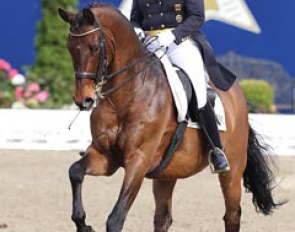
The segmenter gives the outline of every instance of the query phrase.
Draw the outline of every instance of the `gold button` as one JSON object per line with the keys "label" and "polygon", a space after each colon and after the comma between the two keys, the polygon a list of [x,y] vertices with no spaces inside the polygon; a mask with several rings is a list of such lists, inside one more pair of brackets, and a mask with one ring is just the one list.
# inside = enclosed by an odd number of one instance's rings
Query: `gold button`
{"label": "gold button", "polygon": [[160,16],[163,17],[164,15],[163,11],[162,13],[161,11]]}
{"label": "gold button", "polygon": [[150,7],[150,3],[146,3],[146,7]]}
{"label": "gold button", "polygon": [[161,24],[161,28],[165,28],[165,24]]}
{"label": "gold button", "polygon": [[152,15],[150,14],[148,14],[148,18],[152,18]]}
{"label": "gold button", "polygon": [[175,4],[174,7],[175,12],[181,12],[182,10],[182,5],[180,4]]}
{"label": "gold button", "polygon": [[161,5],[162,5],[162,1],[159,1],[158,4]]}
{"label": "gold button", "polygon": [[178,15],[176,16],[176,20],[178,23],[182,22],[183,18],[182,15]]}

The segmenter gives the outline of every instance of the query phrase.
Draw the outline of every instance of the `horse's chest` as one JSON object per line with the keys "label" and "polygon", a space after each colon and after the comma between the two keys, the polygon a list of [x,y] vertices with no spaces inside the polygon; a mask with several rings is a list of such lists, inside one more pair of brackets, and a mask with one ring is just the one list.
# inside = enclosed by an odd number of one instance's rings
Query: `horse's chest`
{"label": "horse's chest", "polygon": [[111,149],[112,151],[115,145],[116,147],[116,142],[118,134],[117,133],[117,128],[105,128],[103,129],[99,129],[92,133],[93,135],[93,141],[99,148],[101,150],[106,153],[110,153]]}

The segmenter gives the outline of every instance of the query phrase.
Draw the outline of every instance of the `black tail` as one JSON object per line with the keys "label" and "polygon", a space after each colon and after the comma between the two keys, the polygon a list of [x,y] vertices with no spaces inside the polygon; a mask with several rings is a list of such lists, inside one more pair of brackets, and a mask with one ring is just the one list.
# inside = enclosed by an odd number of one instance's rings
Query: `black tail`
{"label": "black tail", "polygon": [[269,153],[269,147],[258,140],[258,136],[254,130],[250,126],[249,131],[249,135],[248,148],[247,152],[248,158],[247,165],[243,175],[244,187],[249,191],[253,193],[252,201],[256,209],[256,211],[261,212],[266,215],[270,215],[274,209],[286,202],[275,203],[272,195],[272,191],[275,186],[275,178],[273,169],[275,166],[273,158]]}

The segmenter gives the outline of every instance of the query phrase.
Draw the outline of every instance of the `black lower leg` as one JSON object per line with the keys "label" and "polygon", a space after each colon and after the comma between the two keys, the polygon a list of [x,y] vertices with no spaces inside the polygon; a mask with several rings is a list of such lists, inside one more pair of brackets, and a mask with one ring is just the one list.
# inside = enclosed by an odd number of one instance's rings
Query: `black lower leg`
{"label": "black lower leg", "polygon": [[72,219],[75,223],[77,228],[77,232],[92,231],[92,229],[86,226],[85,220],[86,216],[83,206],[82,201],[81,193],[82,187],[82,183],[84,179],[85,173],[85,160],[82,158],[81,160],[76,162],[71,166],[69,170],[69,174],[72,190],[72,195],[73,199],[72,206]]}
{"label": "black lower leg", "polygon": [[117,202],[111,213],[108,217],[107,224],[107,232],[121,232],[123,228],[123,226],[125,219],[126,215],[124,207],[126,204],[124,198],[124,188],[122,188]]}
{"label": "black lower leg", "polygon": [[207,102],[207,104],[202,108],[198,110],[198,115],[199,121],[204,132],[211,148],[212,149],[216,148],[214,147],[222,148],[218,129],[216,119],[216,117],[212,107],[211,106],[209,102]]}
{"label": "black lower leg", "polygon": [[239,232],[240,230],[240,223],[241,213],[242,215],[241,207],[239,207],[236,212],[231,218],[226,215],[224,215],[223,220],[224,218],[225,226],[225,232]]}
{"label": "black lower leg", "polygon": [[216,117],[212,107],[211,106],[209,102],[207,102],[207,103],[203,108],[199,109],[198,114],[199,122],[206,137],[209,142],[210,150],[209,157],[209,161],[212,172],[216,173],[226,171],[230,169],[226,156],[222,150],[221,151],[222,146],[216,121]]}

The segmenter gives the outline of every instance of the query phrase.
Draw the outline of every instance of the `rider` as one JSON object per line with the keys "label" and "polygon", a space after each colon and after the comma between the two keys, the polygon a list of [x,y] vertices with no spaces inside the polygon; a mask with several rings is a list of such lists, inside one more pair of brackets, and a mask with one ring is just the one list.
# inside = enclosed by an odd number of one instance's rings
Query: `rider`
{"label": "rider", "polygon": [[209,161],[212,172],[216,173],[226,171],[230,169],[228,161],[225,154],[222,150],[222,146],[214,112],[207,99],[207,87],[208,81],[205,76],[205,69],[207,70],[211,78],[221,83],[225,78],[235,79],[235,76],[225,68],[216,62],[211,47],[200,29],[203,24],[205,19],[204,10],[204,0],[177,0],[173,1],[167,0],[133,0],[130,19],[136,33],[139,37],[146,36],[155,36],[160,47],[165,48],[168,57],[171,63],[179,67],[186,72],[192,82],[197,98],[198,109],[195,113],[200,124],[208,139],[210,147],[209,157]]}

